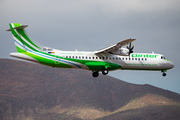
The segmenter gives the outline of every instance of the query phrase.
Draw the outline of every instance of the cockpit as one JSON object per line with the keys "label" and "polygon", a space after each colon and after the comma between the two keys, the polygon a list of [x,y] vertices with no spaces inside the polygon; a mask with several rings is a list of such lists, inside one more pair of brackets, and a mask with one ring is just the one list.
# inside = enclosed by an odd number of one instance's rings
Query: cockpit
{"label": "cockpit", "polygon": [[167,59],[163,56],[161,56],[161,59]]}

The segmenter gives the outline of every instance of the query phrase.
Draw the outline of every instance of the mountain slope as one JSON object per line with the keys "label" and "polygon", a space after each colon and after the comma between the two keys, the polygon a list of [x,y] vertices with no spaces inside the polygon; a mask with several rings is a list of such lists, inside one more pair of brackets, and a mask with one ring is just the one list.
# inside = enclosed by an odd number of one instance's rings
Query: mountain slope
{"label": "mountain slope", "polygon": [[103,117],[96,119],[99,120],[179,120],[180,118],[180,113],[179,115],[180,111],[179,113],[180,110],[180,106],[172,105],[170,105],[165,106],[154,106],[144,107],[137,109],[132,109],[119,112]]}
{"label": "mountain slope", "polygon": [[[138,109],[141,111],[142,108],[149,108],[145,111],[151,110],[152,106],[159,108],[165,106],[178,106],[180,101],[180,96],[179,94],[168,91],[148,85],[138,85],[127,83],[123,81],[107,76],[101,75],[97,78],[93,78],[90,71],[81,70],[77,69],[67,69],[53,68],[46,66],[25,62],[6,59],[0,59],[0,118],[7,119],[24,120],[25,119],[38,120],[45,119],[43,120],[58,119],[94,119],[103,117],[104,120],[110,116],[118,116],[120,112],[131,111]],[[151,98],[149,102],[146,101]],[[174,109],[176,112],[178,108]],[[142,105],[142,101],[144,104]]]}

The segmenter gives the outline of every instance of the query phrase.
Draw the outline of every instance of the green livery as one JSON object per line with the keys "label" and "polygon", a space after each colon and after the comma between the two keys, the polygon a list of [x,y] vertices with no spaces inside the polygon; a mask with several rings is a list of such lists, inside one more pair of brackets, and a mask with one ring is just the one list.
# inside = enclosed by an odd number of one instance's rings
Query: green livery
{"label": "green livery", "polygon": [[[22,25],[18,23],[9,23],[10,29],[6,30],[12,32],[13,39],[17,50],[18,51],[14,53],[10,53],[11,56],[19,58],[49,66],[53,67],[66,68],[70,68],[83,69],[92,71],[93,78],[98,76],[100,71],[101,71],[103,75],[107,75],[109,71],[118,70],[156,70],[161,71],[163,72],[163,76],[166,76],[165,71],[174,67],[173,63],[170,61],[164,58],[164,56],[160,54],[148,53],[133,53],[133,49],[134,47],[135,46],[131,47],[131,42],[135,41],[135,39],[127,39],[120,42],[107,48],[96,51],[91,52],[73,51],[64,51],[51,48],[42,45],[35,41],[30,39],[26,33],[24,29],[28,26],[26,25]],[[122,47],[128,44],[130,45],[126,47],[128,48],[124,48]]]}

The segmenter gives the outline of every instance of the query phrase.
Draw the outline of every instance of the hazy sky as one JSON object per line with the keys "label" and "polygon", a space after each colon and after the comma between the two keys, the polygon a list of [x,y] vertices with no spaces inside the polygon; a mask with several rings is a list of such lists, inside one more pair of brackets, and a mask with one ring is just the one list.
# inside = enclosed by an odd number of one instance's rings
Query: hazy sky
{"label": "hazy sky", "polygon": [[9,56],[9,52],[17,52],[10,32],[4,31],[9,28],[9,23],[19,23],[30,26],[26,30],[31,37],[43,45],[63,50],[74,50],[76,49],[80,51],[93,51],[107,47],[120,41],[129,38],[136,38],[135,44],[134,52],[142,52],[149,53],[153,52],[162,54],[174,63],[175,67],[167,72],[167,77],[162,77],[162,72],[142,71],[122,71],[120,70],[108,73],[109,75],[130,83],[141,84],[150,84],[154,86],[180,93],[180,80],[179,76],[180,72],[180,58],[179,54],[180,50],[180,0],[0,0],[0,58],[6,58],[15,59]]}

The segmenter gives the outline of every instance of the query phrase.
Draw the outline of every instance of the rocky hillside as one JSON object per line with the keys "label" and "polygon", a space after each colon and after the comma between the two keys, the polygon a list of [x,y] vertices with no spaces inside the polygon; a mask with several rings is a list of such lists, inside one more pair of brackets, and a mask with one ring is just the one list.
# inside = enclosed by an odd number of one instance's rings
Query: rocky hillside
{"label": "rocky hillside", "polygon": [[161,119],[168,118],[172,120],[180,119],[180,95],[176,93],[158,88],[150,85],[138,85],[127,83],[123,81],[107,76],[101,75],[97,78],[93,78],[90,71],[88,71],[77,69],[68,69],[52,68],[50,67],[32,63],[5,59],[0,59],[0,117],[3,120],[55,120],[83,120],[81,119],[89,120],[93,119],[107,120],[112,119],[116,120],[121,119]]}

